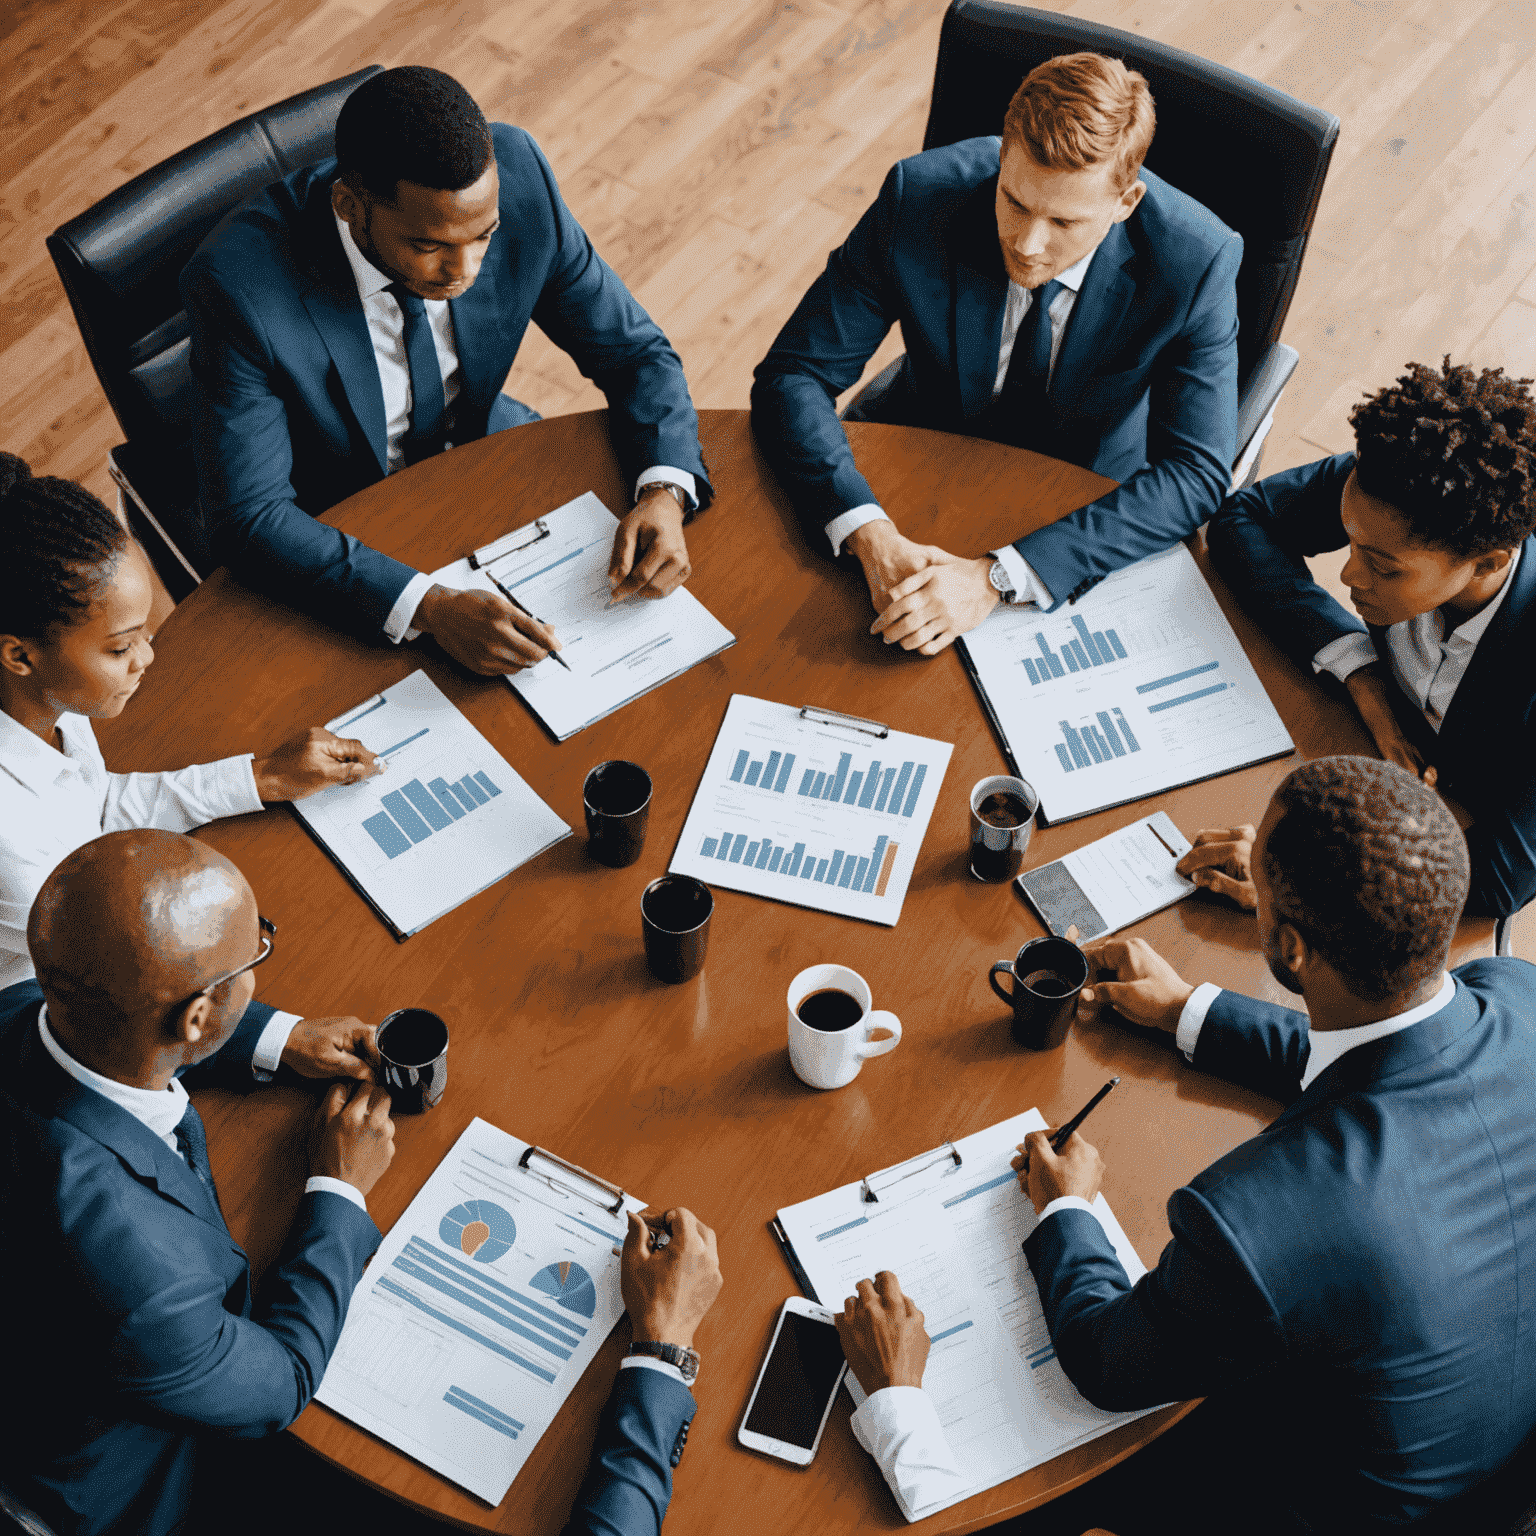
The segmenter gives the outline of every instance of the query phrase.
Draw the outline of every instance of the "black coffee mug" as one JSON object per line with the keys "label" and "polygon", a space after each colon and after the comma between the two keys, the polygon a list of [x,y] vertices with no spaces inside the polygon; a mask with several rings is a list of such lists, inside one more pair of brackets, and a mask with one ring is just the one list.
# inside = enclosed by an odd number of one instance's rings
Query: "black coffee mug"
{"label": "black coffee mug", "polygon": [[421,1008],[408,1008],[391,1013],[377,1027],[376,1044],[382,1067],[381,1083],[390,1093],[395,1113],[419,1113],[433,1108],[442,1100],[447,1080],[448,1025],[436,1014]]}
{"label": "black coffee mug", "polygon": [[597,764],[587,775],[583,789],[584,808],[589,836],[589,853],[593,858],[610,867],[628,867],[638,860],[643,849],[648,826],[648,813],[653,787],[649,774],[637,764],[620,759]]}
{"label": "black coffee mug", "polygon": [[708,886],[690,876],[666,875],[649,884],[640,900],[646,958],[653,974],[663,981],[681,983],[696,977],[704,966],[714,899]]}
{"label": "black coffee mug", "polygon": [[[1013,961],[994,962],[988,978],[993,991],[1013,1008],[1012,1036],[1018,1044],[1034,1050],[1053,1049],[1064,1042],[1075,1014],[1078,995],[1088,979],[1088,962],[1076,944],[1056,936],[1032,940],[1022,947]],[[1005,990],[996,979],[1001,971],[1013,975],[1012,989]]]}

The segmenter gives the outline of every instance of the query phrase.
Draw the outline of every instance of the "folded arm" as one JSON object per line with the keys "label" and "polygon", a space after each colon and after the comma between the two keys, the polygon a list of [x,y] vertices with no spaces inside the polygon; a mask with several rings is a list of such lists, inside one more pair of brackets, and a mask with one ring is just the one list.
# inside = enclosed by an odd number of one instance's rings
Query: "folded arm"
{"label": "folded arm", "polygon": [[1235,448],[1237,401],[1237,317],[1235,279],[1242,255],[1242,241],[1234,235],[1218,251],[1197,287],[1187,328],[1159,355],[1152,380],[1147,437],[1147,465],[1106,495],[1069,516],[1016,540],[1013,546],[1049,589],[1057,604],[1116,570],[1179,542],[1215,513],[1230,485]]}
{"label": "folded arm", "polygon": [[199,389],[194,440],[201,503],[213,553],[243,581],[362,638],[378,638],[395,603],[416,571],[319,522],[298,506],[292,483],[293,451],[286,405],[272,384],[276,365],[258,320],[246,314],[209,270],[193,265],[183,276],[183,293],[192,329],[192,369]]}

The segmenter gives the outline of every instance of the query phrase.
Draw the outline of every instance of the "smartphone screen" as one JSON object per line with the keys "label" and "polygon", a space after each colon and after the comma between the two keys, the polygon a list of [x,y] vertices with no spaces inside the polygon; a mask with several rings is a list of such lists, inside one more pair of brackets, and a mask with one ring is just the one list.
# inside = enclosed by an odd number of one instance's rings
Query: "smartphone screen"
{"label": "smartphone screen", "polygon": [[743,1428],[749,1431],[808,1450],[813,1447],[830,1398],[837,1385],[844,1362],[842,1346],[834,1325],[793,1311],[785,1312]]}

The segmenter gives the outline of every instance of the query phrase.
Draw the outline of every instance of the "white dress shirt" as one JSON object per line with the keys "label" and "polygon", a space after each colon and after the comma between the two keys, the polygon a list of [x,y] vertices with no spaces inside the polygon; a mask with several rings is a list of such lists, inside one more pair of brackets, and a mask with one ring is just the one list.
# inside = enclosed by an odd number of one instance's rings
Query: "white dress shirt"
{"label": "white dress shirt", "polygon": [[[1054,279],[1063,285],[1050,306],[1051,338],[1050,377],[1053,373],[1069,320],[1086,273],[1098,247]],[[1009,281],[998,359],[992,394],[994,401],[1002,393],[1019,328],[1034,302],[1034,292]],[[1016,604],[1034,603],[1047,608],[1055,601],[1049,590],[1012,544],[990,552],[1002,562],[1012,581]],[[888,516],[878,504],[868,503],[842,513],[825,525],[834,557],[840,553],[843,542],[856,528]]]}
{"label": "white dress shirt", "polygon": [[[1500,591],[1484,607],[1446,636],[1442,611],[1437,608],[1390,626],[1385,633],[1391,672],[1405,694],[1413,700],[1437,735],[1446,713],[1481,641],[1510,591],[1522,551],[1517,547]],[[1351,673],[1380,659],[1369,635],[1354,633],[1338,638],[1319,650],[1313,658],[1314,673],[1327,671],[1342,683]]]}
{"label": "white dress shirt", "polygon": [[250,754],[163,773],[109,774],[87,718],[63,713],[57,726],[64,745],[60,751],[0,710],[0,988],[34,975],[25,939],[32,902],[50,873],[73,851],[109,831],[151,827],[184,833],[217,818],[261,811]]}
{"label": "white dress shirt", "polygon": [[[408,430],[413,405],[403,312],[395,296],[386,291],[392,280],[372,265],[356,246],[349,225],[332,211],[339,237],[354,277],[373,346],[385,408],[387,446],[386,473],[393,473],[404,465],[403,440]],[[449,413],[463,386],[450,303],[446,300],[424,300],[424,304],[442,376],[445,400]],[[411,623],[421,599],[433,584],[430,574],[418,573],[401,592],[384,623],[385,636],[396,643],[418,637]],[[684,492],[690,507],[696,504],[696,480],[691,473],[665,465],[650,467],[637,478],[635,495],[649,483],[671,483]]]}
{"label": "white dress shirt", "polygon": [[[42,1004],[38,1016],[38,1030],[42,1045],[54,1061],[73,1079],[102,1096],[137,1119],[174,1152],[185,1159],[174,1133],[189,1106],[189,1096],[179,1080],[174,1077],[164,1090],[143,1089],[96,1073],[82,1064],[66,1051],[49,1026],[47,1004]],[[306,1183],[305,1192],[331,1192],[341,1195],[366,1211],[364,1196],[354,1185],[326,1176],[312,1176]],[[295,1016],[275,1014],[264,1031],[258,1046],[258,1055],[269,1045],[269,1037],[281,1037],[271,1064],[274,1070]]]}
{"label": "white dress shirt", "polygon": [[[1410,1027],[1438,1013],[1453,1000],[1456,985],[1450,974],[1444,974],[1436,995],[1427,1002],[1403,1013],[1363,1025],[1337,1030],[1320,1030],[1309,1034],[1309,1058],[1300,1081],[1303,1093],[1323,1071],[1350,1050]],[[1175,1037],[1177,1046],[1192,1062],[1200,1033],[1210,1008],[1223,989],[1207,982],[1197,987],[1182,1009]]]}

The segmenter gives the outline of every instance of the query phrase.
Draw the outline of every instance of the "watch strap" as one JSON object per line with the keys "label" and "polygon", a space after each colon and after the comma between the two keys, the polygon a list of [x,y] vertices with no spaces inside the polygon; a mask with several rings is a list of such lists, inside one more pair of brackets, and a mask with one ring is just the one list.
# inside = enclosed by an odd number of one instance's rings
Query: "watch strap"
{"label": "watch strap", "polygon": [[1003,602],[1012,602],[1016,595],[1007,567],[1001,559],[994,559],[989,570],[989,582]]}
{"label": "watch strap", "polygon": [[634,1340],[629,1347],[628,1354],[648,1356],[662,1360],[678,1369],[686,1382],[692,1382],[697,1375],[701,1361],[697,1352],[688,1347],[659,1341]]}

